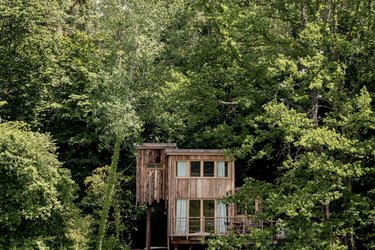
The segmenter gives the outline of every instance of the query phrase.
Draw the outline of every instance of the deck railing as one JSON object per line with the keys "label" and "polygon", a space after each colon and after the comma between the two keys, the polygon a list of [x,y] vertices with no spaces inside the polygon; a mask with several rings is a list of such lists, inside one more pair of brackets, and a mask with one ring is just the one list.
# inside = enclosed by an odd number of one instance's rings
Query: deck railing
{"label": "deck railing", "polygon": [[185,217],[181,218],[175,218],[174,222],[173,233],[177,235],[196,235],[217,234],[226,234],[227,230],[228,217],[192,217],[188,218]]}
{"label": "deck railing", "polygon": [[221,234],[226,234],[231,231],[233,231],[238,234],[244,234],[249,233],[252,229],[257,228],[261,229],[276,226],[277,221],[251,221],[248,217],[242,216],[237,217],[195,217],[185,218],[187,217],[178,218],[178,217],[173,220],[174,224],[172,230],[173,235],[189,236],[198,235]]}

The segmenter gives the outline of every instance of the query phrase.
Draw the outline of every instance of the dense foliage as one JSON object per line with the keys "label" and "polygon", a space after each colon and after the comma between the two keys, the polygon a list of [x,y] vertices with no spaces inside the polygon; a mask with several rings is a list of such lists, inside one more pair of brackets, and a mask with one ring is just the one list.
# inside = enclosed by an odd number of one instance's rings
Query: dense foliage
{"label": "dense foliage", "polygon": [[1,249],[32,249],[46,247],[56,248],[67,247],[74,249],[84,249],[87,245],[90,230],[88,221],[82,218],[79,211],[73,203],[75,196],[76,186],[71,179],[70,173],[67,169],[61,168],[61,163],[57,160],[56,149],[49,136],[28,130],[24,124],[14,123],[1,123],[0,128],[0,173],[2,177],[0,181],[0,189],[1,193],[0,202],[1,211],[0,218],[0,229],[1,233],[0,244]]}
{"label": "dense foliage", "polygon": [[[208,240],[208,247],[212,249],[375,249],[375,121],[374,106],[375,82],[375,2],[371,0],[268,0],[214,1],[192,0],[101,0],[2,0],[0,4],[0,170],[2,176],[0,206],[1,229],[0,248],[81,248],[99,246],[122,249],[131,246],[130,232],[139,213],[134,206],[134,144],[138,142],[177,142],[180,147],[203,148],[225,148],[237,161],[236,181],[243,188],[236,195],[226,198],[227,202],[247,207],[255,219],[279,220],[278,228],[270,228],[239,237],[233,235]],[[269,237],[279,230],[287,230],[288,238],[276,246],[270,244]],[[261,201],[262,209],[256,213],[251,209],[256,199]]]}

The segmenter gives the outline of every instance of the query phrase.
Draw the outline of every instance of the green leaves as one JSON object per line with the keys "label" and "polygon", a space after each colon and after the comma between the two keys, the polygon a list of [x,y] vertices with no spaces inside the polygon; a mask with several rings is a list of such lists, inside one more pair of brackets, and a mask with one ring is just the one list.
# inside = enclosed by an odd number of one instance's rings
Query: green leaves
{"label": "green leaves", "polygon": [[[3,194],[9,201],[4,205],[13,216],[2,217],[14,230],[26,220],[34,223],[26,228],[48,231],[41,221],[59,221],[71,230],[66,234],[77,242],[84,239],[84,234],[73,235],[77,225],[70,218],[77,218],[77,211],[64,208],[75,197],[72,179],[54,155],[58,149],[60,161],[71,169],[76,180],[82,181],[94,169],[109,161],[111,149],[116,137],[124,142],[124,148],[131,148],[135,141],[174,141],[183,147],[224,148],[238,156],[238,179],[249,176],[268,181],[247,180],[236,200],[251,206],[255,195],[263,197],[263,217],[282,219],[289,232],[288,238],[279,247],[287,249],[338,249],[347,247],[368,248],[373,242],[374,177],[375,127],[373,100],[375,18],[374,1],[362,0],[337,2],[277,0],[265,1],[137,1],[133,0],[73,1],[14,0],[0,2],[0,119],[8,121],[27,121],[35,131],[48,131],[58,144],[57,149],[49,138],[19,127],[1,128],[7,148],[2,148],[0,162],[4,164],[3,171],[10,175],[8,187],[15,190],[15,195]],[[233,235],[224,240],[209,242],[216,248],[249,248],[252,240],[255,248],[272,247],[266,241],[273,229],[237,238]],[[37,231],[28,247],[46,246],[59,236],[45,236]],[[121,209],[131,208],[131,193],[126,193],[126,202]],[[11,204],[18,204],[20,213],[10,210]],[[89,224],[83,219],[76,219],[88,230]],[[99,195],[90,193],[92,206],[98,205],[93,199]],[[21,196],[17,196],[17,191],[16,186],[22,186]],[[120,219],[117,207],[113,218]],[[44,165],[57,167],[52,170]]]}
{"label": "green leaves", "polygon": [[[1,213],[0,218],[0,231],[8,236],[0,240],[0,245],[12,248],[22,248],[35,241],[56,246],[65,242],[66,246],[75,244],[84,246],[85,239],[76,240],[68,234],[68,230],[76,230],[75,237],[86,234],[71,220],[80,219],[79,214],[72,202],[74,198],[75,184],[70,178],[70,174],[66,169],[62,169],[55,153],[56,148],[50,137],[46,135],[29,131],[25,124],[15,123],[1,123],[0,128],[0,173],[2,177],[0,184],[1,195],[0,200]],[[83,219],[81,223],[87,223]]]}
{"label": "green leaves", "polygon": [[297,146],[301,146],[305,148],[310,150],[314,149],[319,150],[328,150],[333,151],[337,150],[342,151],[349,153],[355,153],[354,142],[346,138],[333,130],[329,130],[329,129],[325,127],[320,127],[322,128],[317,128],[311,129],[305,132],[301,137],[295,144]]}

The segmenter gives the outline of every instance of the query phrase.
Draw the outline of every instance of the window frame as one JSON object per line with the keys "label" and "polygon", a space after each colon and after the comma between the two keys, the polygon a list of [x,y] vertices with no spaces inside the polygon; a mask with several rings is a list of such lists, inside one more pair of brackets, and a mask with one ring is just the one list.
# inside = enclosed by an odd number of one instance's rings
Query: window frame
{"label": "window frame", "polygon": [[160,170],[165,169],[165,165],[164,167],[165,164],[161,163],[147,163],[146,167],[148,171],[149,170]]}
{"label": "window frame", "polygon": [[[187,224],[179,222],[180,225],[185,225],[187,231],[183,230],[182,234],[208,233],[217,233],[218,230],[221,231],[219,224],[219,220],[223,219],[225,218],[218,217],[218,204],[221,203],[218,199],[211,198],[207,199],[206,198],[200,199],[188,199],[184,198],[186,207],[184,212]],[[199,217],[195,216],[196,217],[190,217],[191,210],[190,212],[191,207],[190,206],[192,201],[199,201]],[[213,216],[205,216],[205,202],[213,202]],[[199,231],[191,230],[190,226],[195,224],[191,224],[192,219],[198,219],[199,221]],[[212,219],[213,223],[213,229],[207,230],[207,221],[202,218],[207,218]],[[225,204],[225,212],[227,219],[229,215],[228,205]],[[173,226],[174,232],[178,231],[177,228],[177,223],[175,219],[175,221]],[[177,201],[180,199],[176,199],[175,204],[175,212],[176,210],[175,218],[177,218]],[[227,233],[225,228],[224,231],[218,233]]]}
{"label": "window frame", "polygon": [[[189,168],[189,164],[190,164],[188,160],[176,160],[174,165],[175,167],[174,172],[175,178],[189,178],[190,173]],[[186,163],[186,167],[185,172],[186,170],[186,176],[178,176],[178,162],[184,162]]]}
{"label": "window frame", "polygon": [[[189,160],[188,163],[189,168],[188,177],[191,178],[198,178],[202,177],[202,161],[200,160]],[[191,162],[199,162],[199,176],[191,176]]]}
{"label": "window frame", "polygon": [[[207,160],[203,159],[185,160],[179,160],[179,159],[174,161],[174,177],[179,179],[190,178],[194,179],[195,178],[202,178],[206,179],[219,178],[219,179],[224,178],[230,178],[231,176],[231,170],[230,172],[231,166],[232,166],[231,161],[223,160]],[[214,162],[214,176],[204,176],[204,162]],[[200,162],[200,176],[191,176],[191,162]],[[186,162],[187,166],[186,167],[186,176],[178,176],[177,173],[177,166],[178,162]],[[224,175],[225,173],[228,175],[224,176],[218,176],[218,162],[224,162]]]}

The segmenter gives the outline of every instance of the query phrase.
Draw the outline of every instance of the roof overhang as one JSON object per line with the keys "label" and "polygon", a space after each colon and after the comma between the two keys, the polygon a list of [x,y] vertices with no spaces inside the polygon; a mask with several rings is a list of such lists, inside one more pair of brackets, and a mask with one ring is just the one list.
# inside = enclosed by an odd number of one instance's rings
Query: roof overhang
{"label": "roof overhang", "polygon": [[166,149],[165,153],[167,154],[165,155],[224,155],[224,151],[219,149]]}
{"label": "roof overhang", "polygon": [[135,145],[137,149],[175,149],[177,148],[177,144],[175,143],[142,143],[144,144],[139,144]]}

